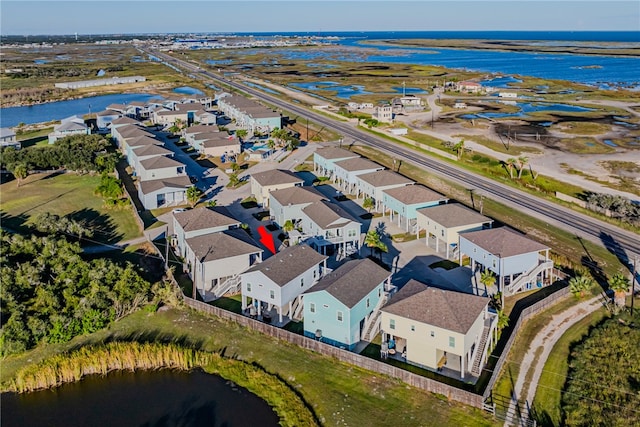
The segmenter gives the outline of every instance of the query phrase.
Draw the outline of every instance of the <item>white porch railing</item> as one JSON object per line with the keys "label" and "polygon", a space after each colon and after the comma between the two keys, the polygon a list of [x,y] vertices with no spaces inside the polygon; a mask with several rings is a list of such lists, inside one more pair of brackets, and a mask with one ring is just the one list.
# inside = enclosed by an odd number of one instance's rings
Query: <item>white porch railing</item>
{"label": "white porch railing", "polygon": [[545,270],[550,270],[553,266],[553,260],[548,260],[546,261],[540,262],[537,266],[528,272],[524,273],[519,276],[511,283],[506,287],[507,292],[506,295],[512,295],[521,290],[527,283],[531,283],[532,280],[535,280],[537,275]]}
{"label": "white porch railing", "polygon": [[236,292],[240,290],[240,286],[241,282],[239,274],[235,276],[231,276],[211,289],[211,294],[213,294],[216,299],[221,297],[227,293],[232,291]]}

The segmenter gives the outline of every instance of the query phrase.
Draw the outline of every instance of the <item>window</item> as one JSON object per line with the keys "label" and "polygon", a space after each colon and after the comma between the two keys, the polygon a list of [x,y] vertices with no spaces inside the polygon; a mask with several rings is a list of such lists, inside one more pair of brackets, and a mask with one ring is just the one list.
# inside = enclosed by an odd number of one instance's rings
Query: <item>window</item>
{"label": "window", "polygon": [[316,279],[317,277],[317,272],[314,268],[313,274],[313,278]]}
{"label": "window", "polygon": [[304,278],[301,278],[300,281],[300,286],[303,287],[304,285]]}
{"label": "window", "polygon": [[430,331],[430,335],[431,337],[435,337],[435,335],[434,331]]}
{"label": "window", "polygon": [[270,298],[273,299],[275,298],[275,292],[274,290],[270,290]]}
{"label": "window", "polygon": [[390,319],[390,321],[389,325],[390,329],[395,329],[395,321],[394,319]]}
{"label": "window", "polygon": [[449,337],[449,347],[450,347],[454,348],[455,346],[455,337]]}
{"label": "window", "polygon": [[251,283],[247,283],[247,291],[250,292],[251,292]]}
{"label": "window", "polygon": [[324,309],[325,308],[329,308],[330,307],[326,304],[323,304]]}
{"label": "window", "polygon": [[494,269],[495,268],[496,268],[497,265],[495,264],[497,264],[495,258],[492,263]]}
{"label": "window", "polygon": [[473,253],[476,253],[477,252],[477,248],[473,248]]}
{"label": "window", "polygon": [[311,313],[315,313],[316,312],[316,308],[315,303],[310,303],[309,308]]}
{"label": "window", "polygon": [[441,236],[444,237],[444,230],[445,229],[441,230]]}
{"label": "window", "polygon": [[366,300],[366,307],[369,308],[370,306],[370,300],[368,297]]}
{"label": "window", "polygon": [[379,287],[378,292],[378,297],[382,297],[381,296],[382,291]]}
{"label": "window", "polygon": [[413,333],[415,330],[415,325],[411,325],[410,328],[410,329]]}
{"label": "window", "polygon": [[356,230],[348,230],[348,237],[355,237],[356,235]]}
{"label": "window", "polygon": [[343,312],[341,311],[337,311],[337,320],[340,322],[344,321],[343,320]]}

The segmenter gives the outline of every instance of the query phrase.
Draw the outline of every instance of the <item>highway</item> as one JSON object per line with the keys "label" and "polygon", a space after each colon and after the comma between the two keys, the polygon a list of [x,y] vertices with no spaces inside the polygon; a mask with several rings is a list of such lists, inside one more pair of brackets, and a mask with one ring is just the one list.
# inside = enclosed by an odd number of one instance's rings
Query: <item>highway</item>
{"label": "highway", "polygon": [[153,51],[148,53],[178,65],[187,70],[252,95],[279,108],[289,111],[342,134],[347,145],[350,139],[357,144],[370,146],[389,154],[399,161],[408,162],[418,166],[437,176],[453,182],[466,188],[526,214],[611,250],[620,258],[632,261],[635,256],[640,256],[640,235],[617,227],[546,200],[491,180],[453,165],[402,147],[384,139],[360,130],[347,123],[338,121],[261,92],[255,89],[204,70],[190,62],[180,60],[165,54]]}

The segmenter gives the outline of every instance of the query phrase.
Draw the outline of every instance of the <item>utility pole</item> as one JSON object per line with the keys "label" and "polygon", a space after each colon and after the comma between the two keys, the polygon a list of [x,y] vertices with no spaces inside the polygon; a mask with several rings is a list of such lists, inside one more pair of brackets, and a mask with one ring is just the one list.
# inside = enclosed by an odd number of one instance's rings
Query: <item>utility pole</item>
{"label": "utility pole", "polygon": [[168,233],[169,229],[168,225],[167,225],[165,233],[165,243],[166,241],[165,248],[165,272],[168,268],[168,266],[169,244],[170,241]]}
{"label": "utility pole", "polygon": [[636,266],[638,258],[634,258],[634,263],[632,276],[631,287],[631,307],[630,311],[631,317],[633,317],[634,305],[635,288],[636,276]]}

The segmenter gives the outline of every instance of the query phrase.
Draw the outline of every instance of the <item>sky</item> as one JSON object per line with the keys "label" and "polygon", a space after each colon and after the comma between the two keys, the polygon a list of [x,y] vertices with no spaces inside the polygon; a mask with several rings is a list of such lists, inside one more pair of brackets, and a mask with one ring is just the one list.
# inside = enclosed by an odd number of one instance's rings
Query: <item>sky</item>
{"label": "sky", "polygon": [[605,1],[599,0],[566,0],[554,1],[532,0],[515,1],[511,0],[357,0],[353,1],[329,0],[289,0],[281,1],[259,0],[186,0],[142,0],[120,1],[88,0],[63,1],[49,0],[1,0],[0,5],[0,35],[81,34],[240,32],[289,32],[350,31],[447,31],[499,30],[548,31],[640,31],[640,0]]}

